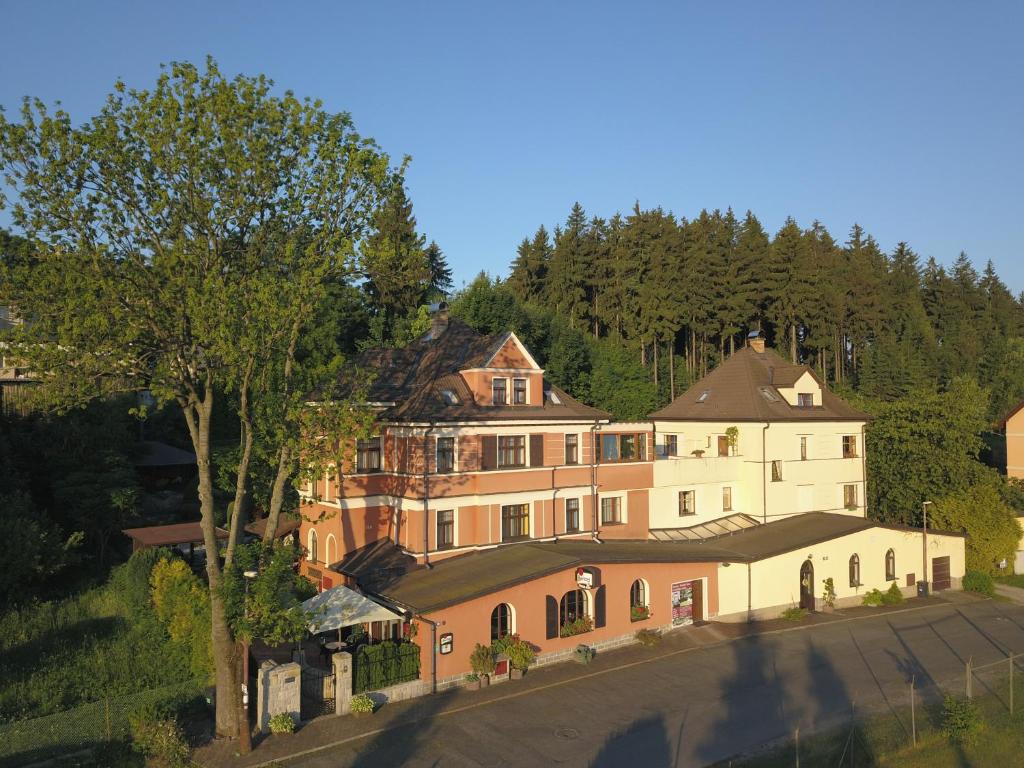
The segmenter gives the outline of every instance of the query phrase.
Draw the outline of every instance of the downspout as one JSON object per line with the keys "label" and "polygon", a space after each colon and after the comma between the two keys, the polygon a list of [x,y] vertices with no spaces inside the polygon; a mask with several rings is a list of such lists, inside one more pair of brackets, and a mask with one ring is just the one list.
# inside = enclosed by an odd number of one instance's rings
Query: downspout
{"label": "downspout", "polygon": [[597,541],[600,533],[599,526],[599,515],[597,495],[597,486],[596,471],[598,450],[598,446],[596,442],[596,432],[599,428],[599,421],[595,420],[594,425],[590,428],[591,446],[591,495],[593,522],[592,537]]}
{"label": "downspout", "polygon": [[429,436],[436,426],[436,422],[431,422],[427,430],[425,431],[423,445],[424,449],[423,454],[424,459],[423,480],[424,487],[423,492],[424,528],[423,534],[424,554],[424,564],[428,569],[432,567],[429,561],[429,503],[430,499],[429,492]]}
{"label": "downspout", "polygon": [[767,466],[766,451],[766,433],[770,426],[770,422],[766,422],[762,430],[762,491],[763,523],[767,523],[767,501],[766,490],[767,486],[766,471]]}
{"label": "downspout", "polygon": [[552,498],[552,533],[553,541],[557,543],[558,539],[557,526],[556,501],[558,490],[555,483],[556,467],[552,465],[551,472]]}
{"label": "downspout", "polygon": [[864,517],[868,518],[868,479],[866,467],[866,423],[861,426],[861,454],[862,468],[863,490],[863,495]]}
{"label": "downspout", "polygon": [[751,564],[748,560],[747,564],[748,600],[747,617],[749,621],[752,616],[752,579]]}
{"label": "downspout", "polygon": [[431,693],[436,695],[437,689],[437,632],[438,624],[422,615],[418,615],[414,617],[430,625],[431,629]]}

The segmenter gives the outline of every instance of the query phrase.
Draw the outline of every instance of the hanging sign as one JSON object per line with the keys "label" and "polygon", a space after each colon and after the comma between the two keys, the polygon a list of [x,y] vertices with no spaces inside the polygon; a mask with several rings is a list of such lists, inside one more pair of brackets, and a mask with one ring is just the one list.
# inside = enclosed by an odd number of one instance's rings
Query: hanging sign
{"label": "hanging sign", "polygon": [[594,585],[594,578],[593,573],[584,568],[580,567],[576,569],[575,575],[577,586],[583,589],[591,589]]}

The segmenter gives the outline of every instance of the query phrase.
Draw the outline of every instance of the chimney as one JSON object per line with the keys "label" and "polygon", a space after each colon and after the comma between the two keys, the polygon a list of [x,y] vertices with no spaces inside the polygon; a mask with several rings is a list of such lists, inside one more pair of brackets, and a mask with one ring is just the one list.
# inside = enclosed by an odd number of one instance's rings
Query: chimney
{"label": "chimney", "polygon": [[444,301],[440,301],[430,305],[431,326],[430,335],[430,340],[436,340],[445,332],[448,326],[448,304]]}
{"label": "chimney", "polygon": [[748,344],[757,353],[765,353],[765,342],[760,330],[754,330],[749,333],[747,338]]}

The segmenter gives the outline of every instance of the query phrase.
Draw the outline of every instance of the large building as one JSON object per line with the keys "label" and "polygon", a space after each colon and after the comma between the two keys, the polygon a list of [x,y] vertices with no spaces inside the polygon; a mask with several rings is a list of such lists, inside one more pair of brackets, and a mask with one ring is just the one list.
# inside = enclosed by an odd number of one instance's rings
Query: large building
{"label": "large building", "polygon": [[929,532],[926,564],[919,531],[874,522],[865,515],[864,427],[868,417],[834,396],[808,366],[789,364],[756,338],[663,409],[642,423],[616,423],[605,413],[583,405],[545,379],[544,372],[514,333],[481,336],[440,309],[428,334],[404,349],[369,352],[359,362],[377,373],[370,397],[378,412],[379,435],[357,444],[352,463],[305,488],[301,538],[308,552],[303,571],[325,588],[346,583],[403,612],[421,631],[412,633],[432,662],[422,667],[437,685],[452,684],[468,671],[473,646],[513,632],[538,647],[542,662],[562,658],[581,642],[597,647],[631,641],[636,629],[682,627],[705,619],[734,620],[774,616],[789,606],[820,607],[830,579],[839,604],[859,601],[865,591],[896,584],[909,595],[927,570],[935,590],[957,585],[964,570],[964,540],[958,535]]}

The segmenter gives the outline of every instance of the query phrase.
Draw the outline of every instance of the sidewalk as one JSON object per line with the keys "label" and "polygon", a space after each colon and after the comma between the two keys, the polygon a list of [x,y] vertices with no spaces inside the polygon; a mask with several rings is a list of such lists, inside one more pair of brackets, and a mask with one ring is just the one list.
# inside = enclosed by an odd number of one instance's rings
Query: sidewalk
{"label": "sidewalk", "polygon": [[858,607],[836,611],[831,614],[813,614],[798,623],[781,619],[735,624],[714,622],[671,632],[656,647],[629,646],[600,654],[586,667],[569,662],[531,670],[521,681],[500,683],[480,691],[456,690],[385,706],[371,717],[325,716],[309,722],[293,735],[265,737],[255,743],[253,753],[243,758],[234,754],[238,743],[231,741],[214,742],[198,749],[193,757],[196,764],[213,768],[256,768],[277,761],[297,758],[395,729],[418,721],[434,719],[526,696],[548,689],[724,644],[749,636],[795,632],[833,624],[879,617],[886,614],[904,613],[946,607],[951,603],[976,602],[983,599],[958,593],[951,601],[936,597],[909,600],[900,606],[872,608]]}

